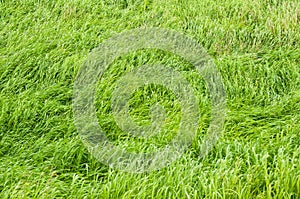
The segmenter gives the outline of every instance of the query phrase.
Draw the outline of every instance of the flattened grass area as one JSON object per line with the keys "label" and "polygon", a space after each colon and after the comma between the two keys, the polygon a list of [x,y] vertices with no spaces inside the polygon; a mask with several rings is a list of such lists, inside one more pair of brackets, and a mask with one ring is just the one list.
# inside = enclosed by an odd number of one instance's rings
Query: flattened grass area
{"label": "flattened grass area", "polygon": [[[0,0],[0,198],[300,198],[300,2],[296,0],[214,0],[100,0],[57,0],[53,1],[39,0]],[[109,101],[105,100],[110,94],[109,88],[126,69],[126,65],[135,67],[148,62],[169,64],[179,69],[191,83],[197,91],[202,112],[197,138],[181,159],[172,163],[169,167],[148,173],[136,174],[119,171],[102,164],[92,157],[81,141],[74,124],[72,108],[73,86],[77,74],[89,52],[106,39],[119,32],[138,27],[158,27],[176,30],[190,36],[205,48],[220,70],[226,87],[228,112],[223,134],[211,152],[204,159],[199,159],[199,149],[203,135],[209,123],[209,106],[202,80],[191,71],[179,68],[186,63],[181,60],[157,51],[134,53],[117,60],[99,84],[96,104],[99,108],[98,117],[103,127],[115,142],[124,142],[128,149],[135,151],[144,150],[144,141],[126,139],[127,134],[120,132],[109,113]],[[130,102],[132,117],[142,125],[149,123],[149,106],[159,101],[166,106],[167,114],[166,125],[167,141],[177,127],[180,110],[172,94],[159,87],[152,86],[137,91]],[[153,138],[148,145],[154,144],[160,140]]]}

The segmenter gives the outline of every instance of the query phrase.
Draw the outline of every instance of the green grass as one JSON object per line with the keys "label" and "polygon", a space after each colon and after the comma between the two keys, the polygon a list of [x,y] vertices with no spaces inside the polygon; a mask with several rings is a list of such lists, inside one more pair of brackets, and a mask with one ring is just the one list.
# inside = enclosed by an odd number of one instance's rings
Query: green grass
{"label": "green grass", "polygon": [[[26,0],[0,0],[0,198],[300,198],[300,192],[300,10],[300,2],[296,0],[215,0],[115,0],[70,0],[66,1]],[[154,51],[134,53],[116,60],[105,76],[99,83],[96,103],[99,109],[97,118],[106,118],[103,127],[115,142],[124,141],[128,149],[135,151],[152,144],[164,144],[160,136],[151,138],[149,142],[142,140],[129,140],[128,135],[120,131],[111,119],[108,104],[101,106],[101,99],[110,95],[111,86],[124,71],[123,66],[137,67],[143,63],[164,63],[178,68],[195,88],[199,97],[202,117],[199,128],[198,136],[183,158],[160,170],[141,174],[127,173],[112,169],[93,158],[84,146],[79,137],[74,124],[72,108],[73,86],[77,73],[91,50],[97,47],[101,42],[117,33],[137,27],[162,27],[182,32],[191,37],[204,47],[215,62],[222,75],[226,89],[228,111],[222,136],[209,154],[204,159],[199,159],[198,154],[202,136],[209,123],[209,104],[201,78],[185,68],[186,63],[178,58],[161,52]],[[130,113],[137,121],[149,123],[149,106],[157,102],[163,103],[167,108],[167,118],[178,118],[166,124],[167,141],[176,127],[180,113],[172,94],[160,87],[151,86],[136,92],[131,101],[132,109]],[[102,90],[107,91],[100,96]]]}

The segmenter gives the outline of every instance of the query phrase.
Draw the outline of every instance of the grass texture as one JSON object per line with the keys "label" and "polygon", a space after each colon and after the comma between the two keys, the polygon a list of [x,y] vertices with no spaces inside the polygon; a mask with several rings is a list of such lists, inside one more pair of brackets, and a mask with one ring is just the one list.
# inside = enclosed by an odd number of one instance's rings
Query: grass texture
{"label": "grass texture", "polygon": [[[0,0],[0,198],[182,198],[300,198],[300,12],[300,2],[296,0],[150,0],[57,0],[53,1],[41,0]],[[72,108],[73,86],[77,74],[89,52],[106,39],[117,33],[137,27],[158,27],[176,30],[190,36],[205,48],[221,72],[226,90],[228,111],[222,135],[215,146],[207,156],[202,159],[197,158],[201,139],[209,123],[209,102],[201,78],[188,69],[189,65],[177,57],[153,50],[132,53],[116,60],[104,76],[99,82],[96,104],[98,108],[97,114],[103,128],[116,143],[124,142],[128,150],[139,151],[158,143],[158,147],[166,143],[176,130],[180,116],[180,108],[173,94],[163,88],[153,85],[139,89],[130,101],[130,113],[134,119],[142,125],[150,123],[149,106],[158,102],[164,104],[167,116],[164,136],[154,137],[147,141],[131,139],[117,128],[109,112],[109,103],[106,99],[110,94],[113,83],[128,69],[147,63],[159,63],[168,64],[178,68],[195,89],[200,100],[201,114],[198,137],[181,159],[162,169],[148,173],[137,174],[118,171],[102,164],[92,157],[81,141],[74,124]]]}

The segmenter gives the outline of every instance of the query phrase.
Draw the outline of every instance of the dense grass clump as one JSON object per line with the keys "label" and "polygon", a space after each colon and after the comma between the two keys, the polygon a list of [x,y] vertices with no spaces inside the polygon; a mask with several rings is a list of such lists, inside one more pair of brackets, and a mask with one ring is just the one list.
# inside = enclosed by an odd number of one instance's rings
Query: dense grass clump
{"label": "dense grass clump", "polygon": [[[0,198],[265,198],[300,198],[300,45],[300,4],[298,0],[269,0],[265,1],[253,0],[142,0],[105,0],[101,1],[87,0],[57,0],[53,1],[39,0],[0,0]],[[74,125],[72,109],[73,86],[77,73],[91,50],[95,48],[104,40],[122,31],[138,27],[158,27],[176,30],[190,36],[205,48],[221,72],[226,90],[228,111],[222,136],[209,154],[204,159],[199,159],[199,149],[202,138],[209,124],[210,114],[210,104],[203,80],[185,60],[165,52],[154,50],[146,50],[129,54],[115,60],[98,84],[95,104],[97,108],[97,116],[108,136],[117,144],[122,144],[132,151],[148,150],[165,145],[176,132],[180,119],[180,106],[172,92],[160,86],[152,85],[136,90],[130,102],[130,115],[142,126],[150,123],[149,107],[156,103],[164,104],[166,111],[166,123],[163,130],[164,134],[145,140],[132,138],[117,127],[110,112],[109,98],[116,80],[128,70],[147,63],[165,64],[175,68],[188,80],[195,90],[198,97],[201,115],[197,137],[182,159],[172,163],[169,167],[154,172],[139,174],[127,173],[112,169],[93,158],[81,142]]]}

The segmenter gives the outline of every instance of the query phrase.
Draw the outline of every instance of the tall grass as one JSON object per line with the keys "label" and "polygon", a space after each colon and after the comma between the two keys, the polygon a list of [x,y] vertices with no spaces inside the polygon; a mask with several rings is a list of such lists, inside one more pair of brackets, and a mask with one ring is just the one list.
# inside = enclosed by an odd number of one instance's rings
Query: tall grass
{"label": "tall grass", "polygon": [[[296,0],[270,0],[266,1],[252,0],[189,0],[120,0],[116,1],[110,0],[97,1],[89,0],[48,1],[44,0],[0,0],[0,198],[300,198],[300,193],[300,114],[300,3]],[[228,112],[223,134],[211,152],[203,159],[198,158],[199,143],[202,135],[200,131],[199,137],[179,161],[174,162],[168,167],[155,172],[140,174],[125,173],[111,168],[98,162],[90,155],[78,136],[73,122],[72,107],[73,84],[78,71],[90,51],[98,46],[102,41],[119,32],[138,27],[159,27],[178,30],[197,40],[208,52],[215,62],[222,74],[227,94]],[[117,75],[123,65],[137,66],[154,58],[158,62],[180,67],[183,63],[175,57],[165,57],[157,51],[131,54],[116,61],[111,69],[99,85],[99,91],[115,80],[108,77]],[[133,102],[132,115],[138,120],[148,122],[147,113],[148,101],[141,102],[137,92]],[[148,88],[140,91],[140,95],[150,96],[154,100],[161,100],[166,104],[170,103],[171,94],[161,94],[159,88]],[[201,88],[201,78],[183,70],[184,75],[197,87]],[[208,106],[203,98],[203,112],[202,131],[207,128],[209,115],[206,111]],[[172,111],[171,103],[169,115],[177,115],[176,108]],[[110,123],[108,130],[117,128]],[[98,117],[105,113],[98,111]],[[140,143],[137,147],[145,146]]]}

